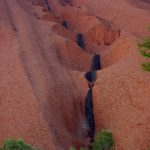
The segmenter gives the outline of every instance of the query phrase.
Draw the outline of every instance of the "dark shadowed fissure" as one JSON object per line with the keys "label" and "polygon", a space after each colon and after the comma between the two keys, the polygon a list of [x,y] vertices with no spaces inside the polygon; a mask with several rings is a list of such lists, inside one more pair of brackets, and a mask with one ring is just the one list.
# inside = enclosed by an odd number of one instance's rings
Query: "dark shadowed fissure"
{"label": "dark shadowed fissure", "polygon": [[68,22],[64,20],[62,23],[62,25],[66,28],[68,28]]}
{"label": "dark shadowed fissure", "polygon": [[83,34],[79,33],[78,33],[76,38],[77,42],[77,43],[80,47],[84,49],[85,47],[83,38]]}
{"label": "dark shadowed fissure", "polygon": [[85,117],[87,129],[88,134],[91,139],[91,143],[92,142],[95,135],[95,122],[93,110],[93,93],[92,88],[94,87],[94,83],[96,80],[97,70],[101,70],[102,68],[100,60],[100,55],[98,54],[94,54],[92,61],[91,69],[90,71],[85,73],[85,77],[88,82],[89,89],[86,97],[85,104]]}
{"label": "dark shadowed fissure", "polygon": [[95,82],[96,80],[96,71],[90,71],[85,73],[85,77],[87,80],[87,81],[91,82]]}
{"label": "dark shadowed fissure", "polygon": [[93,140],[95,133],[95,123],[93,111],[93,98],[92,89],[89,89],[86,97],[85,108],[85,112],[86,122],[87,130],[88,134],[91,139],[92,140]]}
{"label": "dark shadowed fissure", "polygon": [[59,3],[63,6],[69,5],[72,6],[72,4],[73,0],[59,0]]}
{"label": "dark shadowed fissure", "polygon": [[48,0],[45,0],[45,4],[46,4],[48,10],[51,11],[51,8],[49,3]]}
{"label": "dark shadowed fissure", "polygon": [[92,63],[91,70],[98,71],[96,70],[101,70],[102,68],[100,59],[100,55],[99,54],[95,54],[93,57]]}

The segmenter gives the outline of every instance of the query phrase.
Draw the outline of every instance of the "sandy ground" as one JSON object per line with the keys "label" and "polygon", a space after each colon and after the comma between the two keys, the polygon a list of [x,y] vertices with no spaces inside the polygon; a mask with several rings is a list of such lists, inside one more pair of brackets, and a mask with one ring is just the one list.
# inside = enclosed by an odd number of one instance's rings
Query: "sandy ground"
{"label": "sandy ground", "polygon": [[[146,150],[150,145],[150,129],[149,122],[150,114],[149,107],[150,94],[149,96],[150,86],[149,82],[150,77],[148,73],[141,71],[140,64],[146,60],[141,57],[138,51],[137,44],[138,40],[148,35],[147,27],[150,25],[150,6],[149,1],[115,0],[117,1],[105,0],[80,0],[70,1],[50,0],[48,1],[51,7],[51,13],[46,8],[45,0],[0,0],[0,60],[1,64],[0,71],[0,85],[1,89],[0,94],[0,143],[6,138],[10,137],[23,138],[27,142],[44,150],[68,149],[72,145],[78,147],[88,144],[85,136],[84,109],[85,98],[88,90],[87,82],[84,78],[84,73],[90,69],[93,54],[98,52],[101,56],[102,70],[98,72],[97,79],[94,88],[94,112],[97,132],[103,128],[108,128],[112,130],[118,150]],[[81,49],[76,43],[76,35],[81,32],[85,37],[85,50]],[[61,23],[65,20],[68,22],[68,29],[64,28]]]}

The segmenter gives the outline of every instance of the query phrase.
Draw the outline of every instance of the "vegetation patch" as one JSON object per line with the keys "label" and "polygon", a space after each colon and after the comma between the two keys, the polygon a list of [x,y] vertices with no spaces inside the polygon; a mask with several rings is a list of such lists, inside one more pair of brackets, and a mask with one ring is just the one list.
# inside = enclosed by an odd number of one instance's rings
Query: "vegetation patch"
{"label": "vegetation patch", "polygon": [[150,49],[150,38],[143,40],[142,42],[138,43],[139,48],[142,49],[146,49],[144,50],[149,49]]}
{"label": "vegetation patch", "polygon": [[22,140],[8,139],[3,143],[3,144],[1,148],[0,149],[1,150],[40,150],[37,148],[35,148],[28,144],[27,144]]}
{"label": "vegetation patch", "polygon": [[[138,43],[138,46],[140,50],[141,55],[146,58],[150,58],[150,38],[148,38],[142,41],[143,42]],[[145,71],[149,71],[150,73],[150,62],[146,62],[142,64],[141,65],[143,70]]]}
{"label": "vegetation patch", "polygon": [[112,132],[108,130],[103,130],[99,133],[98,133],[93,143],[93,150],[113,150],[114,148],[114,144],[115,146],[112,134]]}
{"label": "vegetation patch", "polygon": [[[88,149],[93,150],[115,150],[115,143],[113,137],[112,132],[108,130],[102,129],[101,132],[98,133],[94,140],[92,144],[92,147],[90,148],[80,148],[80,150],[90,150]],[[70,150],[76,150],[75,148],[71,147]]]}
{"label": "vegetation patch", "polygon": [[140,51],[142,55],[146,58],[150,58],[150,50],[148,51],[142,50]]}
{"label": "vegetation patch", "polygon": [[144,71],[150,71],[150,62],[147,62],[142,64],[141,65]]}

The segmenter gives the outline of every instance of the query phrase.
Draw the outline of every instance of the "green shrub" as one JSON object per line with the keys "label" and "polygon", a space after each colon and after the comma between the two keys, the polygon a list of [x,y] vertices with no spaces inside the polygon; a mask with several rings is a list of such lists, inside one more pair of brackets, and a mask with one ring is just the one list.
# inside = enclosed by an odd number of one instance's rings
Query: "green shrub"
{"label": "green shrub", "polygon": [[[94,140],[94,142],[92,144],[92,150],[114,150],[115,146],[114,148],[115,145],[114,140],[112,134],[112,132],[108,130],[104,130],[104,129],[100,132],[99,132]],[[84,147],[86,148],[80,148],[80,150],[88,150],[88,148]],[[70,150],[77,150],[73,147],[71,147]]]}
{"label": "green shrub", "polygon": [[112,134],[113,133],[108,130],[103,130],[99,133],[98,133],[93,143],[93,150],[112,150],[114,147],[114,140]]}
{"label": "green shrub", "polygon": [[34,148],[32,146],[25,143],[24,142],[23,140],[8,139],[4,142],[4,143],[0,149],[1,150],[40,150],[36,148]]}
{"label": "green shrub", "polygon": [[142,55],[146,58],[150,58],[150,52],[144,51],[146,50],[142,50],[140,51]]}
{"label": "green shrub", "polygon": [[144,49],[145,50],[150,49],[150,38],[144,40],[140,43],[138,43],[138,45],[140,49]]}
{"label": "green shrub", "polygon": [[[150,58],[150,38],[148,38],[139,43],[138,44],[141,54],[142,55],[146,58]],[[144,71],[149,71],[150,73],[150,62],[148,62],[141,64],[141,65]],[[150,26],[149,29],[150,31]]]}
{"label": "green shrub", "polygon": [[140,44],[139,42],[138,45],[140,49],[141,54],[145,57],[148,58],[150,58],[150,51],[149,53],[150,49],[150,39],[145,39],[147,40],[143,40]]}
{"label": "green shrub", "polygon": [[145,62],[147,63],[144,63],[141,65],[144,71],[149,71],[150,73],[150,62]]}

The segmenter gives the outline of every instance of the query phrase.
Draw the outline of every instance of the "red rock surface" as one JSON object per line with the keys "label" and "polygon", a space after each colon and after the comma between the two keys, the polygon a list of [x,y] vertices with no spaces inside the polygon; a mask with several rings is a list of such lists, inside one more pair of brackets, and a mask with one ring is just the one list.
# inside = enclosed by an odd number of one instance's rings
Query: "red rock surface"
{"label": "red rock surface", "polygon": [[[0,71],[0,144],[6,138],[11,137],[24,138],[26,142],[45,150],[69,149],[71,145],[78,147],[90,144],[86,136],[84,109],[85,98],[88,90],[88,84],[84,77],[84,73],[90,70],[93,54],[98,52],[101,56],[102,70],[98,72],[96,81],[94,84],[94,112],[97,132],[103,128],[107,128],[112,130],[118,150],[146,150],[150,145],[150,127],[149,123],[150,113],[149,107],[150,94],[149,73],[142,72],[140,64],[146,60],[140,56],[137,46],[137,41],[148,35],[147,28],[150,24],[150,6],[149,1],[131,0],[118,0],[114,1],[108,0],[61,0],[50,0],[48,1],[51,8],[51,12],[47,10],[47,6],[44,0],[0,0],[0,60],[1,64]],[[85,41],[85,51],[76,44],[76,37],[78,33],[82,33]],[[63,21],[68,21],[68,30],[61,25]]]}

